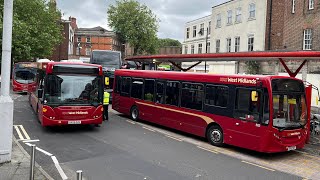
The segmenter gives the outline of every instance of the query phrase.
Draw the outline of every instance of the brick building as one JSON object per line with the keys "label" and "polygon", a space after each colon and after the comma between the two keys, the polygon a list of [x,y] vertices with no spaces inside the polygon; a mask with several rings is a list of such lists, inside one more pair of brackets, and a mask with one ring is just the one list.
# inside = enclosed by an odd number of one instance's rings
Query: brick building
{"label": "brick building", "polygon": [[59,23],[61,24],[63,28],[61,31],[62,38],[63,38],[61,43],[56,46],[51,57],[49,57],[50,60],[59,61],[64,59],[68,59],[68,55],[73,53],[71,52],[73,51],[69,52],[69,43],[70,39],[69,39],[71,27],[70,25],[70,21],[62,20]]}
{"label": "brick building", "polygon": [[109,31],[99,26],[98,27],[90,28],[80,28],[76,29],[75,34],[75,40],[74,44],[75,48],[74,55],[79,56],[86,57],[90,57],[91,51],[94,50],[108,50],[121,51],[122,45],[113,31]]}

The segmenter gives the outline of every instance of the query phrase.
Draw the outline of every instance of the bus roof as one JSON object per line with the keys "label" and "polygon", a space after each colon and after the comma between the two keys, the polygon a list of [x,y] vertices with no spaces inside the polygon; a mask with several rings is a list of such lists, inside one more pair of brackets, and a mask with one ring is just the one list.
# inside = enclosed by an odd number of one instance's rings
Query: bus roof
{"label": "bus roof", "polygon": [[[72,62],[50,62],[45,66],[39,66],[43,68],[41,69],[46,69],[47,74],[48,73],[52,73],[53,71],[53,67],[58,65],[61,66],[65,65],[65,67],[69,67],[69,71],[70,69],[71,71],[70,66],[78,66],[83,68],[84,67],[88,67],[88,69],[91,68],[91,69],[94,68],[98,69],[98,74],[101,75],[103,74],[102,67],[101,65],[91,64],[84,63],[80,62],[82,63]],[[90,73],[89,70],[88,73]]]}
{"label": "bus roof", "polygon": [[267,81],[280,78],[293,79],[300,81],[302,80],[286,76],[263,75],[223,75],[216,74],[200,73],[185,72],[169,71],[163,71],[141,70],[129,70],[121,69],[115,71],[115,75],[127,76],[131,76],[139,78],[149,78],[166,79],[180,81],[184,81],[184,80],[188,81],[201,82],[213,82],[225,84],[244,84],[253,85],[257,84],[251,82],[256,82],[257,80],[262,81]]}

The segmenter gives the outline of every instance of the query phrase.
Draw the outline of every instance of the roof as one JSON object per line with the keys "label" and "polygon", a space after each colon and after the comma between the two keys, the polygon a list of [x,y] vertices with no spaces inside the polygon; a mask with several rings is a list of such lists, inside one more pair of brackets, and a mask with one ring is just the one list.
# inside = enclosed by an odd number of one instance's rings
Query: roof
{"label": "roof", "polygon": [[183,54],[161,55],[137,56],[127,57],[125,60],[144,62],[183,62],[187,62],[210,61],[248,61],[252,60],[259,61],[272,61],[281,59],[284,60],[320,60],[320,51],[261,51],[257,52],[246,52],[226,53],[222,53],[200,54]]}
{"label": "roof", "polygon": [[78,35],[89,35],[93,36],[91,35],[100,36],[113,36],[117,35],[112,31],[109,31],[100,26],[96,26],[98,27],[90,28],[80,28],[76,29],[75,34]]}

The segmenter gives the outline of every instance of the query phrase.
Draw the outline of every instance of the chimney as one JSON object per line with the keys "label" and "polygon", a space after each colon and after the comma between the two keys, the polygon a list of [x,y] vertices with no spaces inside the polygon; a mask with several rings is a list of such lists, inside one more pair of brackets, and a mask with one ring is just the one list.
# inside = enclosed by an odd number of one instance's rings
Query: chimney
{"label": "chimney", "polygon": [[77,24],[76,19],[75,17],[71,17],[70,15],[69,20],[70,22],[71,20],[71,25],[72,29],[77,29],[78,28]]}

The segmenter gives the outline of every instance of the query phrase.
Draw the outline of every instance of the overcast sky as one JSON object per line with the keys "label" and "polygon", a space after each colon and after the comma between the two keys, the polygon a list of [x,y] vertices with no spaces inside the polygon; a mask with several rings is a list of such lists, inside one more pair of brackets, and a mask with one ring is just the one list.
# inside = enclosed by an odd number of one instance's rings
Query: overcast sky
{"label": "overcast sky", "polygon": [[[219,4],[228,0],[137,0],[140,4],[144,4],[150,8],[153,12],[160,20],[160,26],[158,34],[159,38],[170,38],[180,40],[178,41],[183,42],[184,38],[184,31],[185,23],[192,20],[205,16],[210,15],[212,6]],[[62,12],[64,16],[62,16],[66,19],[70,16],[76,17],[77,21],[78,27],[85,28],[89,28],[99,26],[106,28],[108,30],[113,30],[108,26],[107,13],[107,9],[110,4],[115,4],[115,0],[57,0],[57,6]]]}

